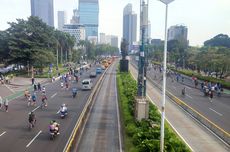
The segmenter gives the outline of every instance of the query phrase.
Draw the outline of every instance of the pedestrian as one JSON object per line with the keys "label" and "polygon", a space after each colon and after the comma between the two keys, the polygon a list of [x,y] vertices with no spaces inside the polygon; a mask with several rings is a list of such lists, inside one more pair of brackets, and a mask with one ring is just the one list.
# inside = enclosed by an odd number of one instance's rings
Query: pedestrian
{"label": "pedestrian", "polygon": [[38,91],[41,91],[41,85],[39,81],[37,87],[38,87]]}
{"label": "pedestrian", "polygon": [[4,104],[5,107],[5,111],[8,112],[8,102],[9,102],[7,98],[6,97]]}
{"label": "pedestrian", "polygon": [[0,109],[1,109],[3,102],[3,100],[1,96],[0,97]]}
{"label": "pedestrian", "polygon": [[34,91],[38,90],[37,89],[37,86],[34,82]]}
{"label": "pedestrian", "polygon": [[209,94],[210,102],[212,102],[213,96],[213,91],[209,90]]}
{"label": "pedestrian", "polygon": [[33,76],[31,80],[32,81],[32,85],[34,85],[35,80]]}

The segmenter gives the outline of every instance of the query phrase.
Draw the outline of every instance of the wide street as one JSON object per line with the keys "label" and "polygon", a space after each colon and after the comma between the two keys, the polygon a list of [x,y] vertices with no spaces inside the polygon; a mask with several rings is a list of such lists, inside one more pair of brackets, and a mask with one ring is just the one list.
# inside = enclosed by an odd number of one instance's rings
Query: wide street
{"label": "wide street", "polygon": [[[214,94],[214,98],[212,99],[212,103],[209,98],[204,96],[203,92],[199,91],[201,90],[190,86],[192,86],[192,84],[191,79],[187,78],[184,79],[184,83],[182,83],[180,78],[179,82],[176,81],[176,77],[174,75],[174,80],[172,83],[172,77],[167,77],[167,90],[177,97],[196,110],[201,114],[217,125],[221,128],[225,130],[226,132],[230,133],[230,123],[229,119],[230,111],[230,95],[226,94],[222,94],[220,98],[216,96],[218,95]],[[162,85],[162,73],[160,73],[158,68],[157,67],[155,71],[152,67],[148,72],[147,74],[148,78],[160,85]],[[181,92],[183,87],[186,87],[186,93],[184,97]],[[200,88],[200,85],[197,87]]]}
{"label": "wide street", "polygon": [[[4,111],[0,111],[0,139],[1,151],[8,152],[13,152],[17,151],[20,152],[25,151],[42,152],[55,152],[62,151],[65,146],[75,124],[84,106],[86,101],[89,96],[91,91],[80,91],[81,83],[71,82],[69,90],[62,89],[60,85],[60,80],[46,85],[46,91],[48,99],[48,107],[44,109],[38,108],[41,101],[38,101],[38,105],[33,107],[27,107],[27,102],[24,97],[20,97],[14,100],[9,103],[9,112],[7,113]],[[51,120],[56,120],[60,125],[60,135],[52,141],[50,140],[48,126]],[[28,125],[28,113],[33,110],[35,112],[37,120],[35,127],[31,130],[29,130]],[[65,119],[61,119],[59,114],[57,113],[62,103],[67,104],[68,108],[68,115]],[[75,98],[73,100],[71,89],[73,86],[77,86],[80,90]],[[84,72],[81,77],[80,81],[85,78],[89,78],[90,71],[94,71],[96,67],[92,67],[88,72]],[[93,83],[94,85],[100,76],[99,74],[96,78],[93,78]],[[37,92],[38,98],[40,100],[40,94],[41,93]]]}
{"label": "wide street", "polygon": [[118,105],[118,101],[116,85],[116,68],[117,64],[113,64],[107,71],[105,75],[106,75],[94,104],[90,115],[85,127],[80,143],[77,147],[77,151],[84,152],[96,151],[99,152],[107,152],[111,151],[116,152],[122,152],[122,140],[120,128],[119,112]]}

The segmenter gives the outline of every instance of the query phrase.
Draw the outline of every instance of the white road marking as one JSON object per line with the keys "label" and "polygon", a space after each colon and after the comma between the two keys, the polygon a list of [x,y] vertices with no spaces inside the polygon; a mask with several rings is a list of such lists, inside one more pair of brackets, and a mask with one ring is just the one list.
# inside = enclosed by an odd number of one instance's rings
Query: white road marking
{"label": "white road marking", "polygon": [[15,93],[15,91],[9,87],[7,87],[9,86],[5,84],[3,85],[11,91],[11,92]]}
{"label": "white road marking", "polygon": [[57,94],[57,92],[51,96],[51,99],[55,97]]}
{"label": "white road marking", "polygon": [[192,99],[192,97],[186,94],[186,96]]}
{"label": "white road marking", "polygon": [[209,108],[209,109],[219,115],[219,116],[223,116],[224,115],[220,113],[211,108]]}
{"label": "white road marking", "polygon": [[4,135],[6,132],[5,130],[1,135],[0,133],[0,137]]}
{"label": "white road marking", "polygon": [[[118,130],[119,142],[119,146],[120,152],[122,152],[122,148],[121,137],[121,132],[120,127],[121,127],[120,123],[120,119],[119,110],[118,104],[117,91],[116,85],[117,86],[116,84],[115,86],[115,90],[116,94],[115,92],[116,98],[116,107],[117,111],[118,125]],[[116,82],[116,76],[115,78],[115,84]]]}
{"label": "white road marking", "polygon": [[[40,109],[40,106],[37,106],[36,108],[32,110],[32,112],[36,111],[39,107]],[[30,114],[30,113],[31,112],[27,113]]]}
{"label": "white road marking", "polygon": [[185,85],[186,88],[191,90],[193,88],[186,86]]}
{"label": "white road marking", "polygon": [[42,131],[40,130],[36,136],[27,144],[26,148],[28,148],[36,138],[40,135]]}

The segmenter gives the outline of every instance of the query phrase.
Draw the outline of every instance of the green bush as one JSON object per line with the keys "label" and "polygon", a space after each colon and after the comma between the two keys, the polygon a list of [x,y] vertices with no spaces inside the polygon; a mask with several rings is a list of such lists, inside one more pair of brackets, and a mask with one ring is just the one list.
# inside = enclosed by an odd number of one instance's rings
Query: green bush
{"label": "green bush", "polygon": [[[150,104],[149,109],[149,120],[136,121],[134,117],[134,111],[135,105],[134,101],[137,93],[137,83],[133,79],[129,73],[118,73],[117,77],[119,98],[120,103],[119,103],[121,111],[124,131],[125,133],[125,151],[153,152],[160,152],[160,123],[161,117],[158,111],[156,106]],[[165,129],[165,152],[186,152],[190,151],[178,136],[172,130],[166,122]]]}

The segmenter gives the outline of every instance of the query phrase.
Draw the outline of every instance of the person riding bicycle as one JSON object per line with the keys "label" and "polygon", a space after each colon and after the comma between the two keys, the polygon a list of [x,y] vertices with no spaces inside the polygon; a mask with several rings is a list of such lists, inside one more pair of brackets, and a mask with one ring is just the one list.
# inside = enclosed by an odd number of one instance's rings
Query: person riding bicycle
{"label": "person riding bicycle", "polygon": [[182,90],[182,95],[185,95],[185,90],[186,92],[185,86]]}
{"label": "person riding bicycle", "polygon": [[36,121],[36,118],[34,112],[32,111],[29,115],[29,119],[28,120],[31,125],[32,123],[32,126],[33,128]]}

